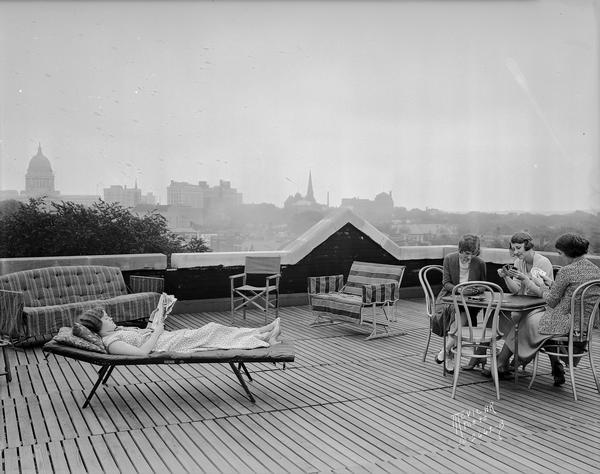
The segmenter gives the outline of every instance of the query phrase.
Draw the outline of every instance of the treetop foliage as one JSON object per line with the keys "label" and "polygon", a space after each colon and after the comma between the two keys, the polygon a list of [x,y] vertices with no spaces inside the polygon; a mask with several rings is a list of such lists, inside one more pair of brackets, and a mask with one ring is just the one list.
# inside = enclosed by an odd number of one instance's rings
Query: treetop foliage
{"label": "treetop foliage", "polygon": [[210,250],[201,239],[194,239],[193,248],[189,248],[184,239],[169,231],[165,217],[154,210],[140,217],[118,204],[99,200],[89,207],[71,202],[47,202],[42,198],[31,198],[28,203],[20,203],[0,212],[0,258],[81,255],[100,255],[154,253],[170,254],[180,252],[205,252]]}

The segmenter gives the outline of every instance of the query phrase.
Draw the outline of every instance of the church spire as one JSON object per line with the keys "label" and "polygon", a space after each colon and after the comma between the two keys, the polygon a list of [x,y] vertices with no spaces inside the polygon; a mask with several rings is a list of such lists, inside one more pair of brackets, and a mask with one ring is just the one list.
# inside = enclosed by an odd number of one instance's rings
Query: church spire
{"label": "church spire", "polygon": [[311,171],[309,171],[308,190],[307,188],[306,200],[314,202],[315,200],[313,190],[312,180]]}

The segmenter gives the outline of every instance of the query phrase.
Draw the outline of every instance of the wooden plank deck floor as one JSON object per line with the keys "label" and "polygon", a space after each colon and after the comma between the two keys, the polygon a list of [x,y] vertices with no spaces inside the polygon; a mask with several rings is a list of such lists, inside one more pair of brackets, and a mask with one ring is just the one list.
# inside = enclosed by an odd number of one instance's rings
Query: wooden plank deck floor
{"label": "wooden plank deck floor", "polygon": [[[308,306],[281,308],[283,336],[296,344],[296,361],[283,370],[270,364],[248,364],[255,380],[249,384],[257,403],[248,401],[228,365],[166,365],[117,367],[107,385],[100,388],[87,409],[80,408],[97,375],[92,365],[54,356],[45,358],[40,348],[19,349],[10,355],[17,366],[10,384],[0,378],[0,442],[3,472],[325,472],[348,473],[444,472],[597,472],[600,461],[600,398],[585,358],[576,371],[579,401],[573,402],[570,383],[553,388],[547,361],[540,361],[541,372],[532,390],[528,390],[529,377],[523,377],[517,386],[510,380],[501,381],[501,401],[496,401],[493,383],[476,372],[462,372],[456,400],[450,398],[452,380],[432,361],[442,342],[434,335],[427,362],[421,361],[428,328],[421,300],[402,300],[398,306],[400,317],[394,328],[407,334],[366,341],[364,333],[347,324],[309,328],[312,319]],[[229,324],[229,313],[173,314],[167,329],[198,326],[213,321]],[[260,326],[264,319],[261,313],[250,312],[246,326]],[[473,426],[453,424],[453,415],[459,413]],[[600,350],[595,348],[595,359],[599,364]]]}

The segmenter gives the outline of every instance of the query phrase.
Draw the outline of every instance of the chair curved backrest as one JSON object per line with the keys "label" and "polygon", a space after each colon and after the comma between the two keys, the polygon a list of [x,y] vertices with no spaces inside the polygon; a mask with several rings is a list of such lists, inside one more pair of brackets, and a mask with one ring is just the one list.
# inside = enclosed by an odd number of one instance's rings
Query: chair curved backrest
{"label": "chair curved backrest", "polygon": [[443,277],[443,266],[439,265],[428,265],[419,269],[419,280],[423,289],[425,297],[425,302],[427,315],[432,318],[435,312],[435,308],[436,296],[432,288],[431,283],[432,276],[439,273]]}
{"label": "chair curved backrest", "polygon": [[[504,294],[502,288],[497,284],[485,281],[468,281],[457,285],[453,288],[452,295],[456,316],[462,312],[466,314],[466,321],[465,330],[468,326],[468,337],[465,339],[465,332],[460,330],[463,326],[461,318],[455,317],[457,328],[457,337],[472,343],[478,343],[485,339],[494,338],[499,334],[498,329],[498,322],[503,296]],[[483,331],[478,331],[477,338],[475,338],[471,314],[472,311],[483,312],[481,327]],[[485,307],[473,307],[472,302],[483,304],[482,301],[486,301]],[[477,290],[477,295],[469,296],[470,291]],[[488,323],[491,319],[491,325]]]}
{"label": "chair curved backrest", "polygon": [[[425,297],[426,313],[429,320],[429,330],[426,345],[423,356],[423,361],[427,360],[426,359],[431,337],[432,327],[432,319],[435,313],[436,305],[436,295],[435,295],[431,285],[431,281],[433,276],[439,273],[440,275],[440,282],[443,276],[443,266],[439,265],[429,265],[421,268],[419,271],[419,280],[423,289]],[[444,339],[444,345],[445,343],[445,337]]]}
{"label": "chair curved backrest", "polygon": [[[568,366],[574,400],[577,400],[577,392],[575,382],[574,368],[579,360],[587,354],[598,392],[600,393],[600,380],[592,357],[591,346],[594,323],[600,312],[600,278],[580,284],[575,290],[571,298],[569,321],[569,331],[567,335],[553,337],[547,341],[536,355],[534,362],[534,367],[529,387],[531,388],[536,376],[539,356],[539,352],[558,357],[564,357],[565,342],[567,347]],[[576,354],[574,350],[574,342],[581,343]]]}
{"label": "chair curved backrest", "polygon": [[569,345],[572,345],[573,340],[590,342],[593,332],[594,321],[598,315],[600,303],[600,279],[586,282],[578,286],[575,290],[571,298]]}

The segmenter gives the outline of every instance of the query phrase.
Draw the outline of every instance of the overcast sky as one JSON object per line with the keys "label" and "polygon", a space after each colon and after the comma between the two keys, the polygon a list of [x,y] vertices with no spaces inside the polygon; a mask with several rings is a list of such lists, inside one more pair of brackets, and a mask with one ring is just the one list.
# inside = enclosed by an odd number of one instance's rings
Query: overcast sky
{"label": "overcast sky", "polygon": [[598,0],[446,1],[400,1],[358,1],[238,2],[226,1],[162,1],[0,2],[0,159],[0,189],[24,189],[24,174],[39,142],[54,168],[56,188],[63,194],[99,194],[111,184],[137,185],[166,203],[166,188],[170,180],[216,184],[223,178],[244,194],[244,202],[271,202],[281,207],[287,195],[305,191],[311,169],[316,200],[336,206],[346,197],[374,198],[377,193],[391,191],[396,206],[465,211],[600,209]]}

